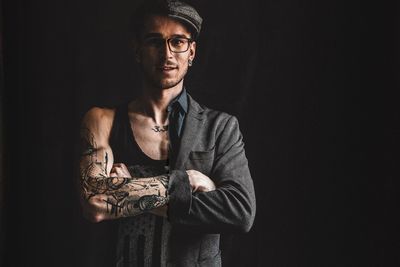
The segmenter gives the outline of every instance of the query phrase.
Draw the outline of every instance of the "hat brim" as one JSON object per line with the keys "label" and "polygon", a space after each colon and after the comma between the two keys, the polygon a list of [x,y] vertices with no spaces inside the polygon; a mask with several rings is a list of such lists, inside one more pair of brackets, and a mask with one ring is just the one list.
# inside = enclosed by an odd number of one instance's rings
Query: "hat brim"
{"label": "hat brim", "polygon": [[189,19],[184,16],[180,15],[173,14],[169,14],[168,16],[175,19],[179,20],[185,23],[192,28],[196,36],[194,37],[197,37],[198,36],[200,32],[200,28],[197,26]]}

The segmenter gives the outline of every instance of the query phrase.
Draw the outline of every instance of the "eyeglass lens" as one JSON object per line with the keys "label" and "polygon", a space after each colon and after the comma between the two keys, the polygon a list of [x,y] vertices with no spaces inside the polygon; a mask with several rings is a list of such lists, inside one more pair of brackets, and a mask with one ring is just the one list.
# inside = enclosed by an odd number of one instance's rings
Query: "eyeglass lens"
{"label": "eyeglass lens", "polygon": [[[186,52],[189,48],[190,39],[185,38],[181,37],[174,37],[166,40],[168,44],[169,48],[171,52],[178,52],[178,53],[182,52]],[[165,39],[156,37],[152,37],[145,40],[145,44],[150,47],[160,48],[165,43]]]}

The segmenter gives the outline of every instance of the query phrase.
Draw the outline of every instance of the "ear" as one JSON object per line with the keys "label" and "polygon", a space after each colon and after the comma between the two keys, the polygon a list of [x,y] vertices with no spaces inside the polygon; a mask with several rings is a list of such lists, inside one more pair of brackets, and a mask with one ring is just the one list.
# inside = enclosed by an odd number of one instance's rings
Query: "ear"
{"label": "ear", "polygon": [[137,63],[141,63],[140,62],[141,55],[140,57],[141,48],[137,40],[135,38],[132,42],[132,46],[134,51],[134,56]]}
{"label": "ear", "polygon": [[194,41],[190,44],[189,53],[189,59],[193,61],[195,57],[196,49],[196,42]]}

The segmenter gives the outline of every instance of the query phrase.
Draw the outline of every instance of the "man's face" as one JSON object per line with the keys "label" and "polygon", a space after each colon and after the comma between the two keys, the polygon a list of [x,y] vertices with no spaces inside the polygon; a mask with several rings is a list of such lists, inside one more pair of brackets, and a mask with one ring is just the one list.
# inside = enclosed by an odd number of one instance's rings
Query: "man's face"
{"label": "man's face", "polygon": [[[194,59],[196,45],[195,42],[188,41],[191,37],[190,33],[182,23],[168,17],[162,16],[154,15],[148,17],[145,22],[142,37],[136,45],[136,57],[139,62],[144,73],[145,82],[156,88],[165,89],[173,87],[177,85],[182,81],[188,70],[188,61]],[[175,38],[170,41],[170,45],[168,45],[166,39]],[[179,52],[172,52],[170,48],[177,51]],[[187,48],[188,47],[187,51],[181,52]],[[180,45],[183,49],[179,49]]]}

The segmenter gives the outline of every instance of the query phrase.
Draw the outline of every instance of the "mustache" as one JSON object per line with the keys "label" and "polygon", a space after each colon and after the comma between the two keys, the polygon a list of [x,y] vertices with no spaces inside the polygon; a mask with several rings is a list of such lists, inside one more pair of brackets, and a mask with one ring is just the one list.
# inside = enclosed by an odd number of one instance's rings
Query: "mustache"
{"label": "mustache", "polygon": [[167,60],[168,61],[163,61],[158,64],[158,67],[167,67],[176,68],[177,66],[177,64],[171,61]]}

